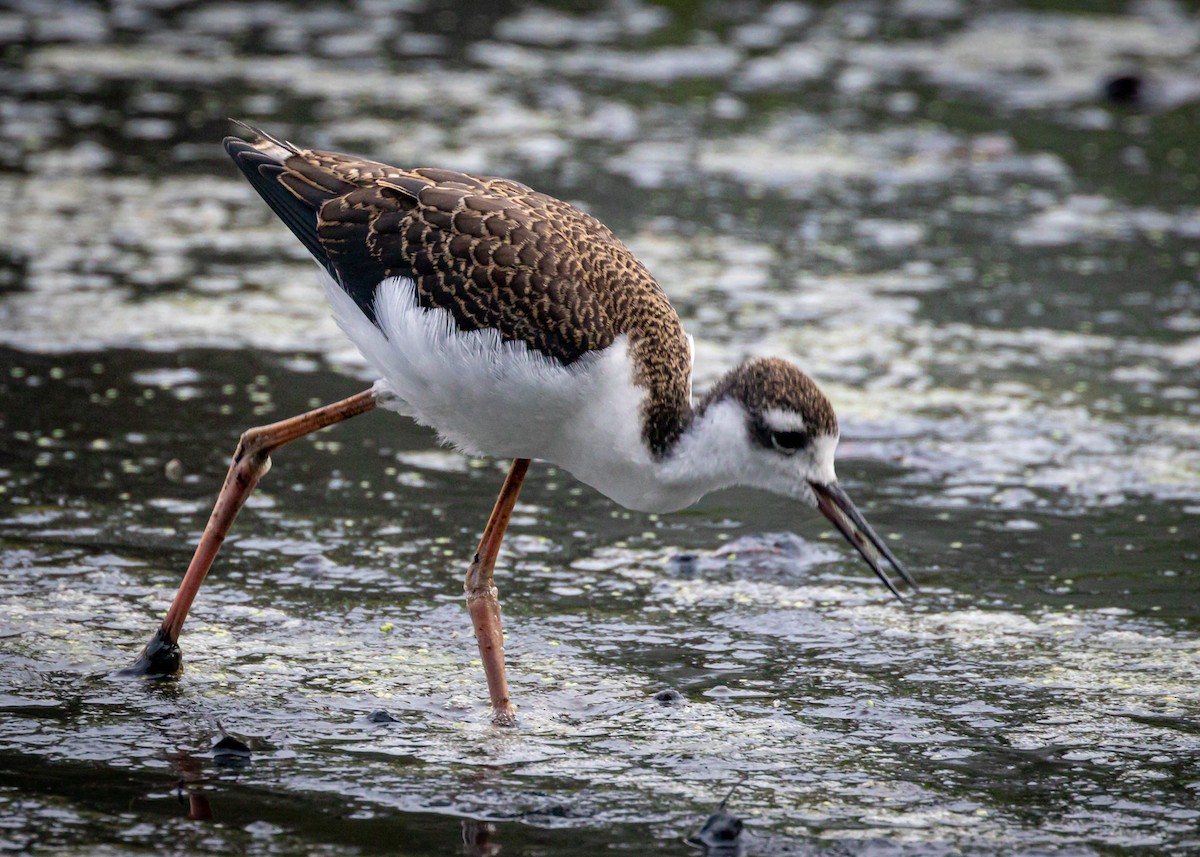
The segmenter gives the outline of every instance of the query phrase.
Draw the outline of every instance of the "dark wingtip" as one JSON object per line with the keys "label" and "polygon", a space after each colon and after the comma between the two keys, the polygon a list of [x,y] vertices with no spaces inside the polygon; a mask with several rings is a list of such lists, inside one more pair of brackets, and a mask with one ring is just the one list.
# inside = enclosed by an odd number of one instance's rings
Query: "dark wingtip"
{"label": "dark wingtip", "polygon": [[[293,154],[301,154],[301,149],[288,141],[280,139],[259,128],[244,121],[232,117],[228,117],[228,121],[244,129],[258,140],[263,140],[280,147]],[[233,137],[227,137],[226,142],[232,139],[236,140],[241,138]]]}
{"label": "dark wingtip", "polygon": [[249,143],[240,137],[234,136],[227,136],[223,139],[222,144],[225,150],[235,161],[244,156],[251,153],[257,153],[257,150]]}

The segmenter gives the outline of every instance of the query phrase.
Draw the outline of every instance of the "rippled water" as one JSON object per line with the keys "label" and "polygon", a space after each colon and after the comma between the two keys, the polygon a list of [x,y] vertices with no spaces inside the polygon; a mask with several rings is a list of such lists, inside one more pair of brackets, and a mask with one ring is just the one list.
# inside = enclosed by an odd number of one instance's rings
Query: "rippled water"
{"label": "rippled water", "polygon": [[[960,2],[574,5],[559,9],[365,0],[354,5],[125,3],[58,16],[50,4],[18,3],[0,17],[0,476],[0,850],[47,853],[467,853],[694,852],[685,842],[728,793],[750,854],[1179,853],[1200,849],[1200,170],[1193,140],[1200,114],[1200,21],[1176,3],[1106,4],[1102,13],[1009,5],[985,13]],[[216,144],[238,116],[302,143],[362,152],[383,160],[505,173],[586,206],[623,235],[664,284],[696,340],[701,383],[744,354],[784,353],[813,371],[840,411],[840,479],[925,585],[909,608],[898,606],[814,514],[750,491],[722,492],[682,515],[629,514],[550,468],[534,465],[498,570],[519,729],[493,728],[459,583],[505,466],[438,450],[430,434],[388,414],[371,414],[283,450],[217,563],[184,633],[185,671],[176,682],[137,684],[107,678],[139,651],[178,583],[240,430],[357,392],[370,379],[327,315],[305,252],[241,181]],[[226,730],[250,747],[249,761],[213,748]]]}

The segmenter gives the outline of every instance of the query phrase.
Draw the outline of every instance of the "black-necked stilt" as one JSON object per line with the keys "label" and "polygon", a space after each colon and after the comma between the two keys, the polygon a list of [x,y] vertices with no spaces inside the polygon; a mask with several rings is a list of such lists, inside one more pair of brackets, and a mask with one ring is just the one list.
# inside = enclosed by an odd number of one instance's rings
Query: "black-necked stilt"
{"label": "black-necked stilt", "polygon": [[272,425],[251,429],[242,436],[215,508],[167,616],[132,672],[170,674],[179,667],[178,635],[190,605],[238,510],[270,465],[269,455],[282,444],[379,406],[410,416],[465,453],[514,459],[466,577],[466,592],[497,722],[513,718],[504,667],[499,601],[492,577],[495,559],[531,458],[549,460],[629,509],[668,512],[691,505],[710,491],[734,485],[757,486],[818,508],[854,546],[896,597],[900,595],[881,565],[884,559],[911,586],[915,582],[838,487],[833,467],[839,427],[831,404],[807,375],[783,359],[754,359],[735,367],[694,404],[691,395],[692,345],[663,290],[629,250],[599,221],[569,204],[509,180],[438,169],[402,169],[342,154],[302,149],[251,128],[253,142],[227,137],[224,146],[251,184],[324,268],[326,293],[338,322],[381,378],[372,388],[342,401]]}

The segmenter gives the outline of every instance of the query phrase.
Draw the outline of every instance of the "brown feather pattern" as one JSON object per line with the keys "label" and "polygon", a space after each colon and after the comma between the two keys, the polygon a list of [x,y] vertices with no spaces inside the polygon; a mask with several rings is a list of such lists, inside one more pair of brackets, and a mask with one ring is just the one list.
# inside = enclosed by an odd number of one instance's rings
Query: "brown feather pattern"
{"label": "brown feather pattern", "polygon": [[[566,366],[626,335],[634,368],[634,381],[647,391],[642,410],[644,440],[655,455],[666,455],[690,422],[690,348],[680,322],[661,287],[627,247],[604,225],[578,208],[513,181],[432,168],[403,169],[342,154],[297,148],[262,135],[252,145],[231,137],[225,145],[252,183],[295,232],[295,217],[264,183],[275,182],[316,217],[317,247],[309,247],[374,321],[374,289],[386,277],[403,276],[413,278],[422,307],[448,310],[461,331],[495,329],[503,340],[520,342]],[[266,157],[282,167],[256,166]]]}
{"label": "brown feather pattern", "polygon": [[702,414],[715,402],[728,398],[740,402],[750,415],[760,415],[770,410],[779,410],[802,415],[810,434],[836,436],[839,432],[837,417],[829,401],[811,378],[789,362],[778,358],[757,358],[745,362],[728,373],[713,386],[698,403],[695,413]]}

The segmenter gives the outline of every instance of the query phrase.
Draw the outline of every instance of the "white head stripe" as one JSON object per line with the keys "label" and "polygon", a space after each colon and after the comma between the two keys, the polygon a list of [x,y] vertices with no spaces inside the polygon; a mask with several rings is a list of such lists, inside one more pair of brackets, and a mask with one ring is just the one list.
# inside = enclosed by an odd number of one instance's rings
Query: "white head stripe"
{"label": "white head stripe", "polygon": [[803,418],[797,412],[773,408],[766,410],[763,414],[763,420],[768,429],[779,432],[798,432],[806,430]]}

